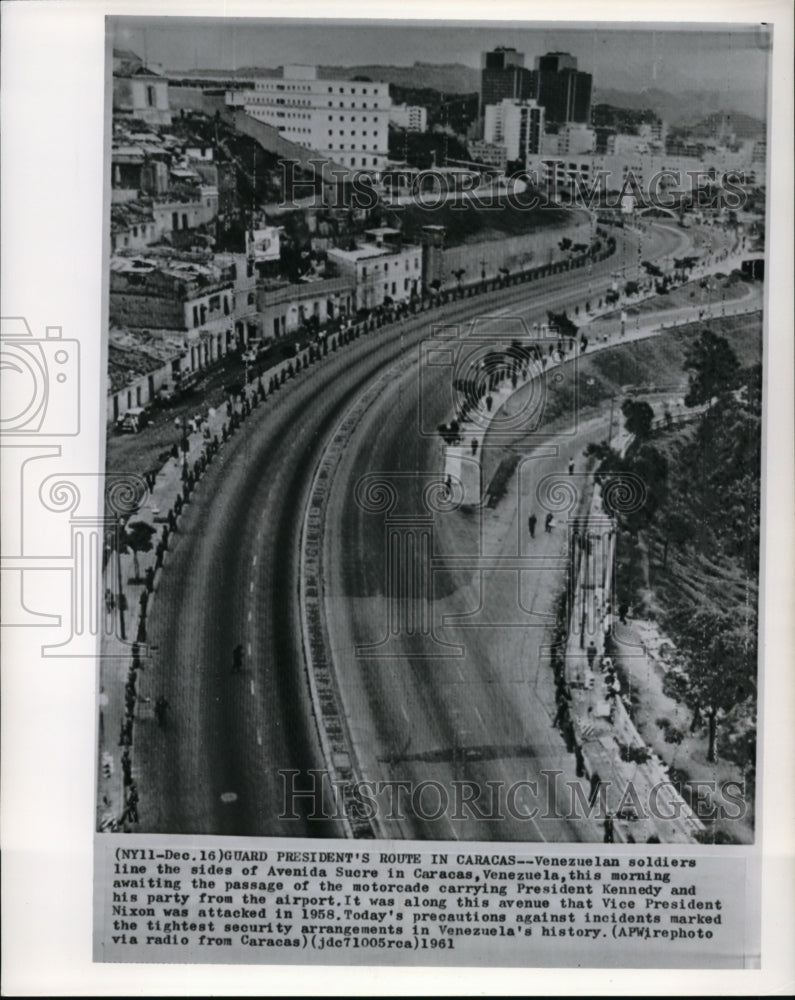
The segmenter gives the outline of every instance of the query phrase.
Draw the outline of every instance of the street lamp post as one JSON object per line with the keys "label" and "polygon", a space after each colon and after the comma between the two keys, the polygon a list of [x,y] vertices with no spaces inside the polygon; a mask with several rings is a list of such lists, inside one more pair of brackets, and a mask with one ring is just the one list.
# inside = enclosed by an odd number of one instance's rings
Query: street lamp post
{"label": "street lamp post", "polygon": [[119,622],[120,638],[126,641],[126,631],[124,613],[124,603],[126,599],[122,587],[121,550],[121,533],[122,525],[120,515],[116,512],[114,516],[115,521],[116,535],[116,562],[118,593],[117,598],[117,604],[119,615]]}

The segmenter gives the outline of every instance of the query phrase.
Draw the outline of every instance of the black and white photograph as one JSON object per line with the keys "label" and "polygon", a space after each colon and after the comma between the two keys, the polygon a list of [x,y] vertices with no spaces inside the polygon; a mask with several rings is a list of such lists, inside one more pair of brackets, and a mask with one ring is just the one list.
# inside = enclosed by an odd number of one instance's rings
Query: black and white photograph
{"label": "black and white photograph", "polygon": [[767,97],[771,33],[763,27],[464,26],[109,19],[113,106],[108,151],[110,229],[106,462],[110,535],[103,566],[106,623],[97,822],[104,831],[409,840],[749,844],[755,826],[762,367],[765,279]]}
{"label": "black and white photograph", "polygon": [[1,403],[3,730],[3,992],[9,995],[624,994],[663,994],[791,992],[795,805],[791,802],[795,559],[793,304],[793,9],[783,0],[669,0],[668,5],[408,2],[397,9],[234,0],[218,9],[207,0],[15,0],[3,6]]}

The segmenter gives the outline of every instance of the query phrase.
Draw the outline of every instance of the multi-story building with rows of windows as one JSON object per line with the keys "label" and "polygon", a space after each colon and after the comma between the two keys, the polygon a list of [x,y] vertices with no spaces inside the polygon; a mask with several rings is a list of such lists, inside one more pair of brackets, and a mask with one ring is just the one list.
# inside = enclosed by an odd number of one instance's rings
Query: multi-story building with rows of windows
{"label": "multi-story building with rows of windows", "polygon": [[422,292],[422,246],[404,244],[399,230],[387,227],[365,231],[369,240],[361,243],[354,249],[330,248],[327,252],[328,259],[338,270],[341,275],[353,281],[355,288],[355,303],[357,309],[372,309],[390,302],[407,302]]}
{"label": "multi-story building with rows of windows", "polygon": [[386,164],[388,149],[388,127],[391,103],[388,84],[361,80],[322,80],[317,78],[315,66],[283,66],[282,77],[257,80],[254,89],[235,93],[234,103],[243,106],[247,114],[260,121],[278,129],[283,138],[317,152],[323,157],[347,167],[379,170]]}

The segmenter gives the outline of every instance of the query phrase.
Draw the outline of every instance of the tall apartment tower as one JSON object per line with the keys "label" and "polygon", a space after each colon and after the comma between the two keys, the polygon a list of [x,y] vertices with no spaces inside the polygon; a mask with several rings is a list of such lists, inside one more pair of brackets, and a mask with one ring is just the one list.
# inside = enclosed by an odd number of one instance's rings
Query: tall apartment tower
{"label": "tall apartment tower", "polygon": [[592,81],[592,75],[577,69],[577,59],[568,53],[560,52],[552,52],[536,58],[534,75],[535,91],[533,95],[545,111],[546,122],[553,124],[563,124],[571,122],[588,124],[590,120]]}
{"label": "tall apartment tower", "polygon": [[506,99],[496,105],[487,105],[484,110],[484,138],[486,142],[504,147],[509,161],[519,160],[523,165],[527,164],[528,158],[540,154],[543,131],[544,112],[534,100],[515,101]]}
{"label": "tall apartment tower", "polygon": [[499,47],[492,51],[483,53],[481,59],[481,99],[480,104],[481,116],[486,105],[498,105],[504,100],[524,100],[532,97],[534,74],[524,67],[524,55],[509,47]]}

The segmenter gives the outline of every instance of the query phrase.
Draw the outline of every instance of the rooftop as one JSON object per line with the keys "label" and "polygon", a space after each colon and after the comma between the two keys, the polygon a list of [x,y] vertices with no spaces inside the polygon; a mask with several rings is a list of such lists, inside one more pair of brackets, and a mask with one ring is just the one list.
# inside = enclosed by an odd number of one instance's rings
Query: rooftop
{"label": "rooftop", "polygon": [[161,248],[151,247],[144,253],[129,255],[118,253],[111,257],[110,266],[111,273],[131,275],[135,274],[146,275],[157,273],[186,281],[198,280],[206,284],[231,281],[231,276],[227,277],[228,268],[213,263],[211,256],[204,254],[174,253],[172,248]]}
{"label": "rooftop", "polygon": [[326,252],[330,256],[351,263],[355,263],[361,260],[379,257],[389,256],[395,253],[396,248],[386,245],[380,245],[365,243],[353,250],[344,250],[340,248],[331,248]]}
{"label": "rooftop", "polygon": [[182,345],[160,338],[151,337],[142,332],[134,333],[122,328],[112,328],[109,334],[108,373],[112,391],[118,391],[144,375],[157,370],[182,353]]}

